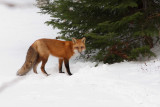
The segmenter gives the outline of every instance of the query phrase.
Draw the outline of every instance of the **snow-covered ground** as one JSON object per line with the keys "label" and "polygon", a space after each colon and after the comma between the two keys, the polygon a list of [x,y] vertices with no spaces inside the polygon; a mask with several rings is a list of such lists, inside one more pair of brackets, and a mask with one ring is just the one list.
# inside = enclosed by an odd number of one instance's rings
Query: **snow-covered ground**
{"label": "snow-covered ground", "polygon": [[[0,107],[67,107],[160,107],[160,62],[159,58],[143,62],[129,62],[117,63],[112,65],[104,64],[99,64],[99,66],[95,67],[96,63],[92,62],[86,62],[70,60],[70,68],[73,75],[69,77],[66,73],[64,74],[58,74],[58,60],[51,56],[46,66],[46,71],[51,75],[47,77],[43,75],[38,67],[38,75],[34,74],[32,70],[30,73],[25,76],[20,77],[16,76],[17,70],[21,67],[24,62],[26,54],[28,48],[36,39],[43,38],[55,38],[58,34],[57,35],[58,30],[54,30],[49,26],[47,26],[43,23],[48,20],[49,16],[38,14],[38,9],[34,7],[30,8],[9,8],[3,5],[0,5],[0,70]],[[156,48],[157,54],[160,53],[159,48]],[[17,1],[23,1],[21,0],[14,0]],[[65,70],[64,66],[63,68],[64,72]],[[11,1],[13,0],[6,0]]]}

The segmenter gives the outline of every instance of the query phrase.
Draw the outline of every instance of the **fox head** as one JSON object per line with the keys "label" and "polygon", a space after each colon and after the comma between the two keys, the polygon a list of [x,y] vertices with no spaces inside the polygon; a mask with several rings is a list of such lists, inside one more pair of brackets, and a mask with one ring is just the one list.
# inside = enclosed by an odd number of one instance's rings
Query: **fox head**
{"label": "fox head", "polygon": [[72,38],[73,45],[73,49],[75,53],[80,53],[81,54],[86,50],[85,43],[86,38],[84,36],[82,39],[78,39]]}

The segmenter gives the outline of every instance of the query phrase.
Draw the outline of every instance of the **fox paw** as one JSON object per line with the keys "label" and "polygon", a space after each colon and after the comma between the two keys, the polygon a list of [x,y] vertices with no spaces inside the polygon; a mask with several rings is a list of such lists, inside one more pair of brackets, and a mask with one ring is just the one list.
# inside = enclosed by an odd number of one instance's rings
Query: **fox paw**
{"label": "fox paw", "polygon": [[68,74],[70,76],[73,74],[70,74],[72,73]]}

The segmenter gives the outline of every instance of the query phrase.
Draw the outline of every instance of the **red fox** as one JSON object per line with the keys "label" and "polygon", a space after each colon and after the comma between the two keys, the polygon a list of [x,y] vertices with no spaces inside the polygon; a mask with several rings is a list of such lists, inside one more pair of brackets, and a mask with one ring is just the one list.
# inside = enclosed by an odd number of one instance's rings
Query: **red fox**
{"label": "red fox", "polygon": [[41,70],[44,74],[48,76],[47,72],[45,70],[45,65],[47,62],[49,55],[52,55],[59,58],[59,73],[65,73],[63,72],[62,71],[62,66],[63,62],[64,62],[68,75],[72,75],[72,72],[71,74],[69,64],[69,60],[74,54],[78,53],[82,53],[86,49],[85,44],[85,37],[81,38],[83,39],[78,39],[72,38],[72,41],[62,41],[54,39],[40,39],[35,41],[29,48],[27,53],[25,62],[22,67],[18,70],[17,75],[21,76],[26,74],[27,73],[33,68],[34,73],[37,73],[37,68],[38,64],[42,61]]}

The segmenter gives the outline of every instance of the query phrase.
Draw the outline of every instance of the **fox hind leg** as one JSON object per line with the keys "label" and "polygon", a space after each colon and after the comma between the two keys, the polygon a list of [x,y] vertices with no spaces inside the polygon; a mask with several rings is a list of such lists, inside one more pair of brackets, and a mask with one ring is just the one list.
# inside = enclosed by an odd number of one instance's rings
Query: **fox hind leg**
{"label": "fox hind leg", "polygon": [[38,64],[42,61],[40,57],[38,57],[33,67],[34,74],[35,72],[37,75],[37,68]]}
{"label": "fox hind leg", "polygon": [[45,71],[45,66],[48,60],[48,55],[47,57],[43,57],[42,60],[41,70],[45,75],[49,76],[50,75],[46,73],[48,72]]}

